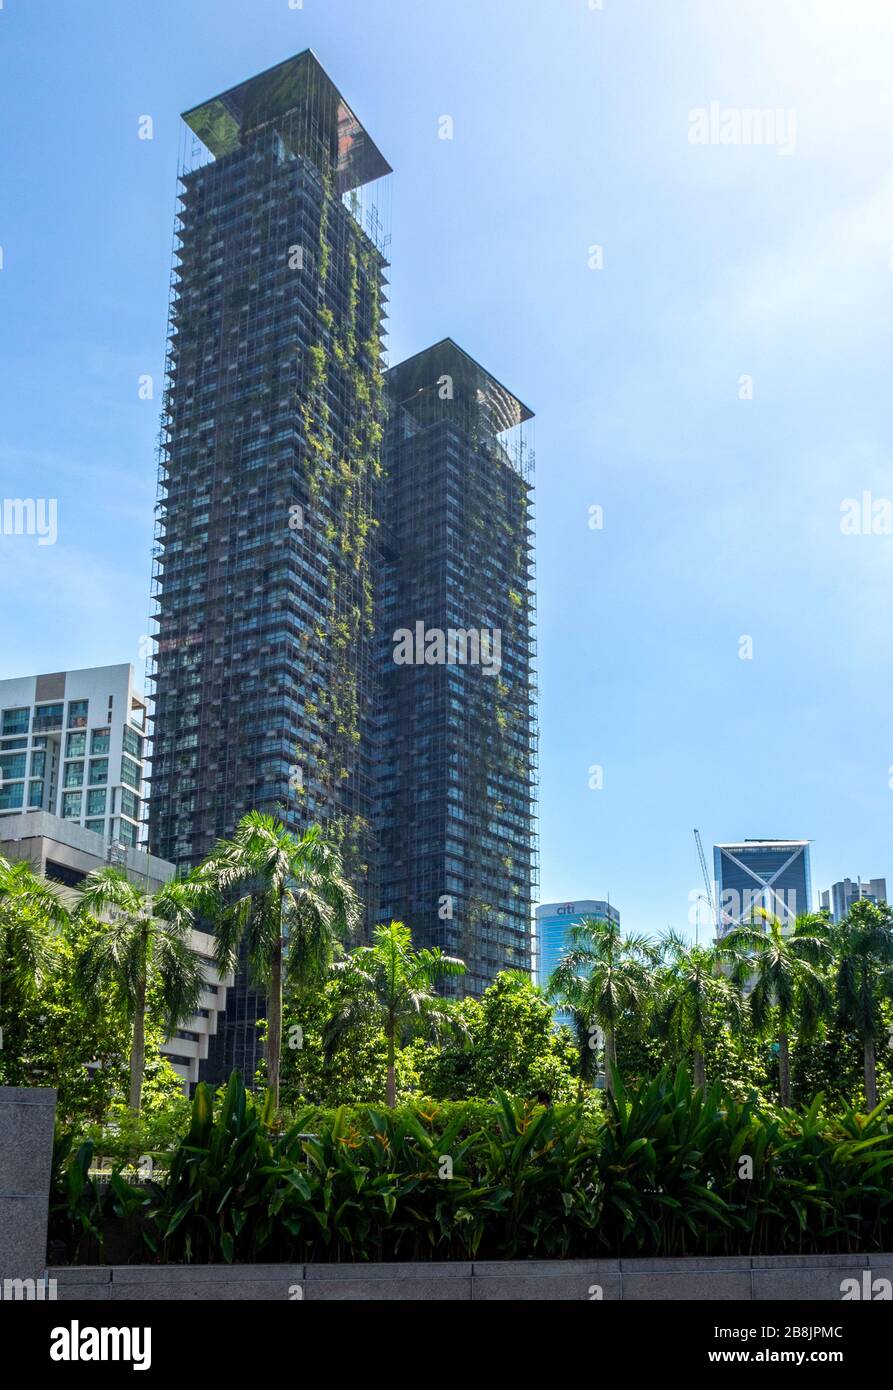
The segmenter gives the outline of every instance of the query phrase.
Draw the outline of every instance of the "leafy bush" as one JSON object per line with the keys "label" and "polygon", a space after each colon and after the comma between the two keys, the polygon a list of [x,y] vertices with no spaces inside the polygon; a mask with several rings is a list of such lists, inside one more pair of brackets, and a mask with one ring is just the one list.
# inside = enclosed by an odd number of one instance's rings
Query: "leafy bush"
{"label": "leafy bush", "polygon": [[103,1221],[128,1234],[127,1259],[158,1262],[362,1261],[861,1252],[889,1249],[893,1240],[893,1119],[884,1105],[868,1116],[849,1110],[829,1119],[818,1095],[808,1110],[775,1110],[712,1087],[694,1091],[683,1069],[673,1077],[666,1070],[636,1090],[619,1087],[602,1115],[575,1103],[546,1108],[497,1092],[493,1101],[407,1103],[391,1111],[373,1106],[301,1111],[284,1131],[274,1125],[272,1105],[260,1106],[234,1072],[217,1113],[208,1087],[197,1087],[189,1130],[172,1156],[166,1180],[133,1187],[118,1174],[103,1197],[89,1186],[89,1154],[61,1146],[54,1172],[54,1230],[68,1229],[70,1258],[85,1259],[88,1245],[102,1247]]}

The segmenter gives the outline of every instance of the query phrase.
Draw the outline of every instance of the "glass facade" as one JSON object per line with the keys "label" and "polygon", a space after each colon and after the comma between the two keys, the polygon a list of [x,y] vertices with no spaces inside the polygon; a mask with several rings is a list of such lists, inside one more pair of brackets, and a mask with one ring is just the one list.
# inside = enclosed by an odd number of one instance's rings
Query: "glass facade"
{"label": "glass facade", "polygon": [[[108,770],[109,766],[107,758],[90,759],[89,770],[89,781],[90,785],[101,783],[107,783],[108,779]],[[122,768],[122,780],[127,780],[124,777]]]}
{"label": "glass facade", "polygon": [[[121,770],[121,781],[128,786],[138,790],[141,783],[141,766],[126,756],[122,759]],[[104,762],[105,770],[105,775],[96,777],[90,780],[107,780],[107,760],[99,760],[100,763]]]}
{"label": "glass facade", "polygon": [[[366,188],[391,171],[309,51],[205,104],[183,117],[202,144],[182,171],[153,581],[158,623],[149,842],[152,852],[189,868],[252,807],[279,815],[296,831],[320,821],[341,839],[348,872],[365,901],[373,895],[371,724],[375,707],[373,649],[373,548],[384,414],[381,342],[384,326],[385,234]],[[233,992],[205,1074],[224,1078],[234,1065],[251,1074],[259,1052],[255,1024],[262,1002],[241,980]]]}
{"label": "glass facade", "polygon": [[775,841],[749,840],[740,843],[714,846],[714,874],[719,917],[718,931],[723,934],[737,924],[760,923],[764,911],[787,926],[792,925],[798,916],[811,911],[809,841]]}
{"label": "glass facade", "polygon": [[86,752],[86,732],[68,733],[66,740],[66,757],[83,757]]}
{"label": "glass facade", "polygon": [[[599,921],[612,921],[620,925],[620,912],[605,900],[578,900],[573,902],[542,904],[536,908],[537,955],[536,970],[536,980],[541,987],[546,988],[552,974],[571,945],[570,938],[571,928],[586,918],[594,918]],[[560,1011],[556,1010],[556,1019],[560,1022],[570,1022]]]}
{"label": "glass facade", "polygon": [[68,728],[80,728],[86,726],[88,717],[88,700],[79,700],[70,702],[68,708]]}
{"label": "glass facade", "polygon": [[134,847],[137,842],[137,827],[122,819],[115,822],[115,838],[129,847]]}
{"label": "glass facade", "polygon": [[62,729],[63,717],[63,704],[54,704],[52,705],[39,705],[35,707],[32,728],[33,732],[54,732]]}
{"label": "glass facade", "polygon": [[140,760],[142,759],[142,749],[143,741],[139,734],[128,726],[124,726],[122,737],[123,748],[125,752]]}
{"label": "glass facade", "polygon": [[4,781],[25,778],[26,754],[22,753],[0,755],[0,781]]}
{"label": "glass facade", "polygon": [[535,807],[536,715],[533,662],[532,509],[533,457],[526,425],[532,413],[449,339],[388,372],[391,411],[386,439],[377,650],[382,688],[376,810],[381,859],[378,920],[405,920],[418,943],[464,959],[468,973],[452,985],[457,993],[480,994],[501,969],[531,970],[532,898],[536,867]]}
{"label": "glass facade", "polygon": [[31,710],[27,707],[3,711],[2,730],[3,735],[11,735],[29,732]]}
{"label": "glass facade", "polygon": [[8,783],[4,781],[0,786],[0,810],[14,810],[23,808],[24,794],[24,782],[18,782]]}
{"label": "glass facade", "polygon": [[66,763],[65,767],[63,784],[65,788],[75,788],[83,786],[84,774],[84,761]]}

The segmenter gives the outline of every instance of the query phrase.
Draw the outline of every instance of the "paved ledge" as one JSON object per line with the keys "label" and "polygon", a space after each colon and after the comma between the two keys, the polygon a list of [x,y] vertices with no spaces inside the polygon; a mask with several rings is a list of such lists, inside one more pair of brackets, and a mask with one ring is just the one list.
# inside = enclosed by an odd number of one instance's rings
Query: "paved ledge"
{"label": "paved ledge", "polygon": [[842,1301],[842,1281],[855,1279],[870,1290],[874,1280],[893,1280],[893,1253],[812,1256],[696,1257],[689,1259],[648,1259],[360,1264],[69,1267],[48,1270],[57,1282],[59,1300],[272,1301],[714,1301]]}

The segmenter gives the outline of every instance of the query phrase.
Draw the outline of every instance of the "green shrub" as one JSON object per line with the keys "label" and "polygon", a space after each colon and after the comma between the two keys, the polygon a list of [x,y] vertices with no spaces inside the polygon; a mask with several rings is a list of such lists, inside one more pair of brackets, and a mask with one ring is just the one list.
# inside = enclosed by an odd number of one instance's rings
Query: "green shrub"
{"label": "green shrub", "polygon": [[684,1069],[672,1076],[666,1071],[636,1089],[619,1087],[602,1112],[573,1103],[544,1108],[497,1091],[493,1101],[412,1102],[391,1110],[374,1106],[302,1109],[283,1128],[275,1123],[269,1100],[262,1109],[235,1072],[217,1108],[209,1088],[197,1087],[189,1131],[172,1155],[167,1177],[136,1188],[118,1176],[98,1209],[83,1151],[61,1153],[53,1175],[56,1228],[68,1221],[72,1259],[84,1258],[83,1230],[95,1246],[105,1218],[130,1234],[129,1259],[174,1262],[370,1261],[863,1252],[890,1249],[893,1242],[893,1121],[885,1105],[869,1116],[850,1110],[828,1117],[820,1095],[807,1110],[778,1110],[714,1087],[693,1091]]}

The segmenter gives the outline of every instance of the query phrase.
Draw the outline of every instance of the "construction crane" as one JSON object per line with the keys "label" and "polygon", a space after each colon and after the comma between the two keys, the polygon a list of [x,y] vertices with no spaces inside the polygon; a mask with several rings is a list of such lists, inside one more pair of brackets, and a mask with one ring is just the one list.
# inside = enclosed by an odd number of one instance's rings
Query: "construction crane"
{"label": "construction crane", "polygon": [[706,897],[715,925],[718,920],[713,898],[712,886],[708,874],[706,862],[699,830],[696,827],[693,832],[698,853],[703,878],[706,892]]}

